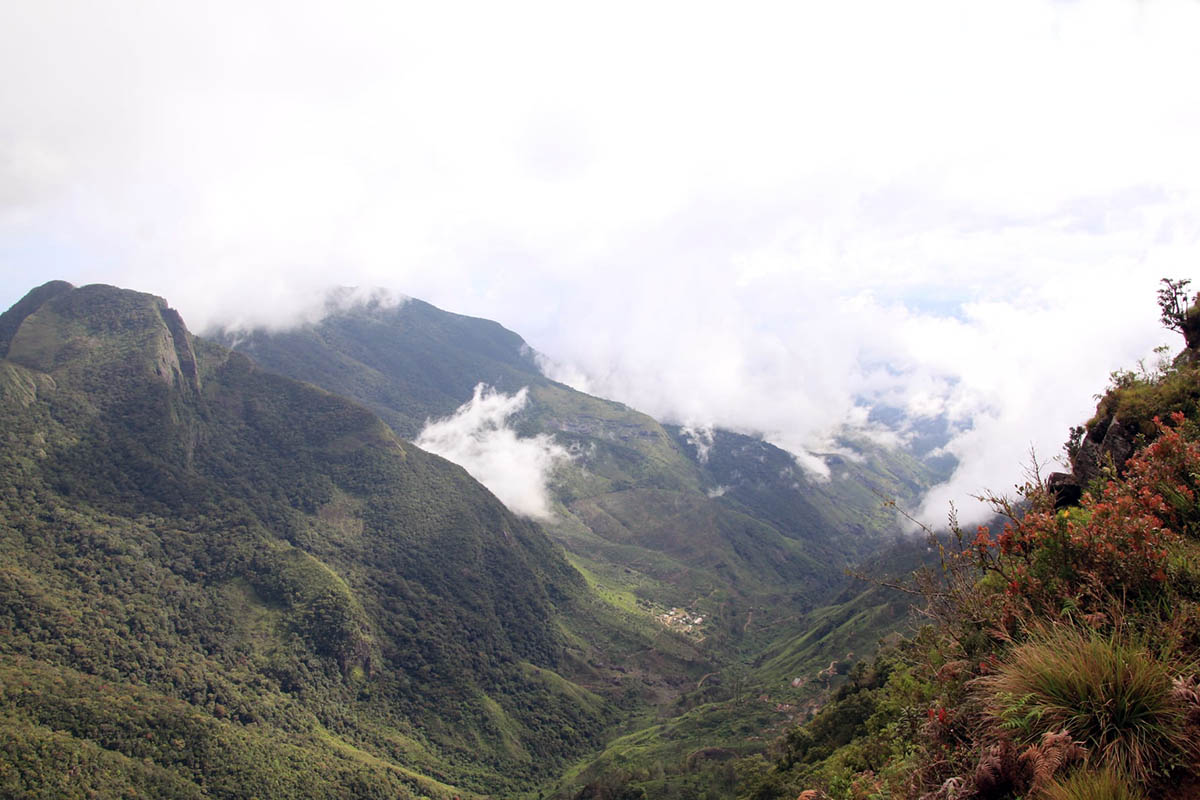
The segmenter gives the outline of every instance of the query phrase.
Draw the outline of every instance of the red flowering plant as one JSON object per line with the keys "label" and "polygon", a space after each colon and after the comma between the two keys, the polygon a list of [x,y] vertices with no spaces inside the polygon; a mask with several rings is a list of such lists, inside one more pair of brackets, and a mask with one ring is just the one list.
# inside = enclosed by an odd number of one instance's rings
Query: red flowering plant
{"label": "red flowering plant", "polygon": [[1181,595],[1178,571],[1173,566],[1183,552],[1200,552],[1200,445],[1197,426],[1175,413],[1165,422],[1154,420],[1156,438],[1126,462],[1124,473],[1085,493],[1079,506],[1059,510],[1034,467],[1015,500],[995,495],[984,497],[1004,523],[964,532],[951,517],[952,538],[930,536],[941,557],[940,570],[927,573],[922,588],[926,601],[922,610],[935,621],[917,673],[925,676],[933,693],[924,706],[926,718],[915,760],[913,797],[955,780],[971,778],[991,757],[1015,747],[1014,732],[993,712],[1010,700],[1022,712],[1026,694],[1002,696],[988,689],[990,676],[1013,673],[1013,648],[1038,639],[1038,631],[1065,630],[1108,631],[1094,636],[1143,636],[1163,658],[1176,651],[1194,654],[1200,633],[1189,639],[1187,629],[1197,628],[1194,598],[1200,598],[1200,584]]}
{"label": "red flowering plant", "polygon": [[1157,416],[1153,421],[1158,435],[1153,442],[1145,447],[1128,462],[1126,482],[1137,492],[1147,508],[1152,508],[1167,528],[1179,534],[1194,538],[1200,533],[1200,509],[1197,505],[1197,490],[1200,485],[1200,444],[1195,423],[1185,418],[1184,414],[1178,411],[1169,415],[1170,424],[1163,424]]}
{"label": "red flowering plant", "polygon": [[1193,426],[1178,412],[1166,424],[1155,418],[1156,439],[1128,460],[1124,477],[1108,480],[1096,493],[1086,492],[1077,508],[1055,510],[1050,495],[1038,479],[1022,487],[1023,509],[1006,499],[992,496],[986,498],[1006,521],[999,535],[993,535],[989,526],[980,526],[969,546],[961,549],[959,558],[968,558],[983,578],[978,588],[997,590],[1002,596],[1002,627],[1012,633],[1019,620],[1030,615],[1096,614],[1112,610],[1114,597],[1123,603],[1159,596],[1167,578],[1171,546],[1185,536],[1195,538],[1200,531],[1200,509],[1196,501],[1200,484],[1200,442],[1195,441]]}

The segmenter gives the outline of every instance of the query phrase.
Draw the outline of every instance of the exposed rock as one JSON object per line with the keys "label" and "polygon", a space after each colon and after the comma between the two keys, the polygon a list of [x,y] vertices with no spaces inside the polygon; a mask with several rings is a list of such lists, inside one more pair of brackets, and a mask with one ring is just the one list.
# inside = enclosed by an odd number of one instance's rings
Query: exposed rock
{"label": "exposed rock", "polygon": [[1104,474],[1105,469],[1114,470],[1117,476],[1123,473],[1125,464],[1138,447],[1140,431],[1137,426],[1124,423],[1117,419],[1114,412],[1110,411],[1091,425],[1072,461],[1072,473],[1054,473],[1049,476],[1047,486],[1055,494],[1055,508],[1077,505],[1085,488]]}
{"label": "exposed rock", "polygon": [[1082,488],[1071,473],[1056,472],[1050,474],[1047,481],[1047,486],[1054,495],[1055,501],[1055,508],[1060,508],[1078,505],[1082,497]]}
{"label": "exposed rock", "polygon": [[1194,351],[1200,348],[1200,303],[1188,309],[1180,323],[1180,328],[1185,340],[1187,350]]}

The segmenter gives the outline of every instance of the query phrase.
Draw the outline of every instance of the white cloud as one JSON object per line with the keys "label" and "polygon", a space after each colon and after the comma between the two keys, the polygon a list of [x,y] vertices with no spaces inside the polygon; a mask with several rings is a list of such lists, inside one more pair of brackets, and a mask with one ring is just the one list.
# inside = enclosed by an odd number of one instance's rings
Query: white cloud
{"label": "white cloud", "polygon": [[381,287],[319,287],[280,280],[253,293],[240,293],[232,295],[210,316],[206,317],[203,331],[220,330],[234,334],[243,333],[256,328],[276,331],[319,322],[328,315],[360,308],[397,308],[412,298],[395,291]]}
{"label": "white cloud", "polygon": [[329,285],[385,286],[454,311],[501,320],[560,366],[554,374],[669,420],[762,432],[820,470],[810,454],[867,396],[922,413],[976,420],[949,448],[963,463],[953,482],[929,502],[1010,483],[1030,441],[1049,454],[1090,408],[1109,371],[1132,362],[1163,340],[1152,299],[1159,276],[1188,276],[1200,261],[1200,47],[1200,3],[1024,0],[966,6],[957,1],[702,4],[390,3],[76,3],[0,4],[0,245],[0,306],[49,278],[115,283],[165,295],[196,330],[218,323],[305,319],[315,294]]}
{"label": "white cloud", "polygon": [[715,430],[710,426],[696,426],[689,423],[681,427],[681,433],[690,446],[694,448],[697,461],[701,464],[707,463],[709,454],[714,444]]}
{"label": "white cloud", "polygon": [[480,384],[475,387],[473,398],[448,417],[427,422],[415,441],[415,445],[458,464],[490,490],[513,512],[527,517],[546,519],[553,515],[547,489],[547,482],[556,464],[571,457],[567,450],[554,442],[553,437],[543,434],[531,437],[519,437],[508,425],[509,419],[523,408],[527,400],[527,389],[523,388],[514,395],[507,395]]}
{"label": "white cloud", "polygon": [[553,380],[562,383],[583,393],[594,394],[589,377],[577,367],[559,362],[539,351],[532,351],[535,362],[543,375]]}

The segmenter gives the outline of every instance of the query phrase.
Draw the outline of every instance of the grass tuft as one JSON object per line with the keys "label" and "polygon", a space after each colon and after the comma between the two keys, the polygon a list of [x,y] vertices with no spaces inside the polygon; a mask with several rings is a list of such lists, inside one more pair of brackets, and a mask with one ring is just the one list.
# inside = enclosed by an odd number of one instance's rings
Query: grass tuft
{"label": "grass tuft", "polygon": [[1146,795],[1117,770],[1107,767],[1094,771],[1077,770],[1061,781],[1055,781],[1044,788],[1039,796],[1045,800],[1145,800]]}
{"label": "grass tuft", "polygon": [[1113,636],[1063,626],[1043,630],[1030,641],[1017,647],[993,674],[978,681],[991,722],[1019,740],[1032,743],[1045,733],[1064,729],[1091,752],[1092,762],[1127,775],[1140,784],[1196,756],[1197,745],[1186,726],[1186,713],[1173,692],[1173,665],[1140,646]]}

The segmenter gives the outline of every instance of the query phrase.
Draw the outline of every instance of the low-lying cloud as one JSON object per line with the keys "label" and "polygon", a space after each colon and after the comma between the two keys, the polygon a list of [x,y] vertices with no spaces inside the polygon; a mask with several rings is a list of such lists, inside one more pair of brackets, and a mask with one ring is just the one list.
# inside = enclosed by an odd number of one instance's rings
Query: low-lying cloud
{"label": "low-lying cloud", "polygon": [[282,280],[273,285],[253,291],[231,293],[225,302],[197,320],[202,326],[196,329],[203,332],[221,331],[235,335],[255,329],[261,329],[273,332],[317,323],[329,315],[360,309],[377,309],[398,308],[412,298],[388,288],[364,286],[346,287],[314,286]]}
{"label": "low-lying cloud", "polygon": [[570,457],[566,449],[555,443],[552,436],[541,434],[530,437],[519,437],[509,426],[509,419],[523,408],[527,401],[527,387],[514,394],[507,395],[481,383],[475,387],[473,398],[448,417],[428,422],[415,440],[415,445],[458,464],[493,493],[514,513],[537,519],[546,519],[553,516],[547,482],[557,464]]}
{"label": "low-lying cloud", "polygon": [[697,461],[701,464],[706,464],[711,450],[714,444],[715,432],[711,426],[696,426],[688,424],[682,427],[680,432],[686,441],[695,449]]}

